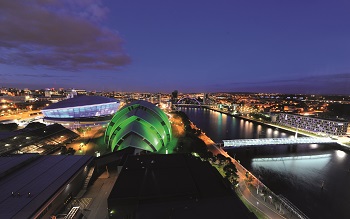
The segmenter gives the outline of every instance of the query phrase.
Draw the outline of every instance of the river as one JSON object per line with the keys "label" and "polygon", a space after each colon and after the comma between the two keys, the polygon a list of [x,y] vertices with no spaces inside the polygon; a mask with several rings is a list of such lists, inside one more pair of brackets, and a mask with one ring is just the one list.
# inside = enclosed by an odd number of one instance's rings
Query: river
{"label": "river", "polygon": [[[350,218],[350,158],[348,150],[336,144],[302,144],[298,145],[282,145],[254,147],[226,150],[230,155],[240,161],[242,165],[250,171],[256,176],[260,176],[261,181],[273,191],[277,194],[281,194],[287,198],[310,218],[317,218],[335,219]],[[196,125],[197,127],[201,129],[215,142],[222,143],[222,140],[227,139],[277,137],[288,137],[295,134],[290,132],[273,128],[237,118],[207,109],[193,108],[181,108]]]}

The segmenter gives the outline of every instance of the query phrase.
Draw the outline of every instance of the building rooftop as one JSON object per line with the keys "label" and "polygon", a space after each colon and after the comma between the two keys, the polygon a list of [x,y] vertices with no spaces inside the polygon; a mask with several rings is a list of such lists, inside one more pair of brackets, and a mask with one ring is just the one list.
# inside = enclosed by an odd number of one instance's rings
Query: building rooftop
{"label": "building rooftop", "polygon": [[50,200],[59,190],[63,189],[67,186],[69,186],[69,182],[75,174],[85,166],[92,160],[92,156],[57,156],[23,155],[15,155],[11,157],[0,157],[0,167],[2,173],[6,172],[6,174],[0,175],[0,218],[32,218],[37,211],[43,207],[42,205]]}
{"label": "building rooftop", "polygon": [[0,162],[0,179],[5,176],[6,176],[6,174],[10,173],[17,168],[19,168],[21,165],[31,161],[32,160],[38,158],[37,154],[24,154],[19,156],[1,157]]}
{"label": "building rooftop", "polygon": [[108,103],[119,102],[118,100],[101,96],[75,96],[77,97],[66,99],[61,101],[44,108],[43,110],[56,109],[61,108],[65,108],[81,106],[90,105],[101,104]]}
{"label": "building rooftop", "polygon": [[124,149],[128,147],[132,147],[153,152],[161,150],[162,147],[166,147],[170,140],[172,135],[170,122],[167,116],[160,108],[149,102],[138,100],[124,106],[113,116],[105,132],[105,142],[112,151]]}
{"label": "building rooftop", "polygon": [[[135,210],[134,214],[136,218],[167,218],[222,218],[232,214],[237,218],[251,218],[250,213],[218,172],[218,171],[207,162],[203,162],[198,158],[188,154],[174,154],[170,155],[156,154],[147,155],[129,156],[126,161],[120,174],[112,190],[108,199],[110,211],[115,206],[126,209],[130,208]],[[219,211],[213,210],[216,208],[221,210]]]}

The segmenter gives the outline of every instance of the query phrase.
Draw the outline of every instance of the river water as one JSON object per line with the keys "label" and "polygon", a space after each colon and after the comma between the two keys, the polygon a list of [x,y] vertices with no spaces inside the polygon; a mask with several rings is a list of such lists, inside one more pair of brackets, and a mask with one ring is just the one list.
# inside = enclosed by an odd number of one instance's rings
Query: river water
{"label": "river water", "polygon": [[[281,194],[287,198],[310,218],[345,219],[350,218],[350,160],[349,151],[336,144],[300,144],[298,145],[281,145],[252,147],[226,150],[229,154],[239,160],[241,164],[256,176],[260,176],[262,182],[277,194]],[[271,128],[267,126],[258,124],[207,109],[193,108],[181,108],[196,125],[197,127],[201,129],[215,142],[222,143],[221,140],[228,139],[276,137],[289,137],[295,134],[279,129]]]}

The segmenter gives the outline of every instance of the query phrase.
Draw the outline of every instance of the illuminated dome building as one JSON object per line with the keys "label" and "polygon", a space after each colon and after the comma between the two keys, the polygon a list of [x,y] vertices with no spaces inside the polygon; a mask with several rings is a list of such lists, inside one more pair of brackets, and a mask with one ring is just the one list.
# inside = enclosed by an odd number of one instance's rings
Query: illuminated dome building
{"label": "illuminated dome building", "polygon": [[44,116],[44,121],[47,122],[68,124],[72,125],[73,124],[77,127],[91,124],[95,124],[103,121],[108,122],[109,120],[114,114],[118,109],[120,102],[115,99],[99,96],[75,96],[77,97],[67,99],[51,105],[41,110]]}
{"label": "illuminated dome building", "polygon": [[109,123],[105,135],[105,141],[109,148],[113,151],[121,150],[126,148],[131,147],[152,152],[158,152],[162,147],[166,147],[171,139],[171,126],[167,116],[161,109],[149,102],[138,100],[126,105],[117,112]]}

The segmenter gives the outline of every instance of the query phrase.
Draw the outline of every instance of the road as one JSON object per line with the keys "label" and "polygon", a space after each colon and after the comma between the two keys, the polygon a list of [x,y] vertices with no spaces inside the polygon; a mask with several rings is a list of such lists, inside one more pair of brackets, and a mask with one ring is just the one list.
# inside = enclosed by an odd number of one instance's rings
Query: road
{"label": "road", "polygon": [[[246,175],[247,170],[240,164],[234,159],[227,154],[227,152],[213,144],[211,145],[210,145],[208,149],[215,155],[220,154],[231,159],[231,162],[235,164],[239,178],[238,179],[239,185],[238,190],[243,196],[245,200],[251,204],[251,206],[257,209],[268,218],[277,219],[284,219],[286,218],[281,215],[280,215],[272,204],[268,204],[268,201],[267,204],[261,196],[255,193],[256,189],[253,194],[250,188],[249,190],[247,183],[246,182]],[[252,185],[257,184],[257,182],[253,180]]]}
{"label": "road", "polygon": [[41,116],[39,115],[29,115],[35,113],[39,113],[42,111],[38,110],[31,110],[33,111],[22,112],[17,114],[9,115],[0,116],[0,122],[6,120],[22,120],[33,119],[38,116]]}
{"label": "road", "polygon": [[[239,186],[238,187],[238,191],[243,195],[244,199],[250,203],[252,207],[256,208],[268,218],[277,219],[297,219],[299,218],[296,214],[292,213],[283,206],[279,204],[280,202],[276,196],[276,195],[271,192],[267,192],[264,195],[262,188],[269,190],[265,185],[247,170],[236,160],[228,155],[228,153],[221,148],[213,144],[213,145],[208,146],[209,150],[215,155],[219,154],[219,153],[226,157],[230,158],[232,163],[236,166],[237,170]],[[252,181],[248,183],[246,173],[248,172],[252,177]]]}
{"label": "road", "polygon": [[[212,152],[214,155],[221,154],[226,157],[230,158],[232,163],[235,164],[239,178],[238,177],[239,184],[238,191],[242,194],[244,199],[253,207],[255,208],[268,218],[275,219],[287,219],[281,215],[275,210],[275,206],[271,203],[266,202],[260,194],[262,193],[256,194],[256,188],[253,193],[246,182],[247,177],[245,175],[247,171],[243,166],[234,159],[228,155],[228,153],[221,148],[217,147],[213,141],[209,137],[205,135],[202,131],[199,137],[208,147],[208,150]],[[255,177],[255,180],[251,184],[256,187],[258,185],[258,181]],[[199,129],[193,124],[192,128]],[[282,208],[282,212],[287,210]],[[287,218],[292,218],[291,216]]]}

